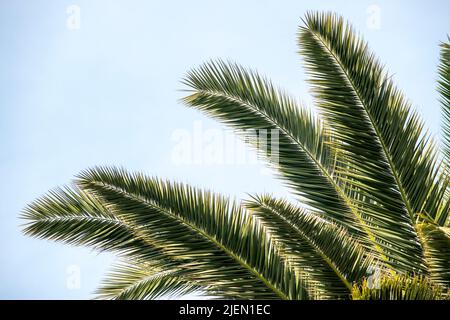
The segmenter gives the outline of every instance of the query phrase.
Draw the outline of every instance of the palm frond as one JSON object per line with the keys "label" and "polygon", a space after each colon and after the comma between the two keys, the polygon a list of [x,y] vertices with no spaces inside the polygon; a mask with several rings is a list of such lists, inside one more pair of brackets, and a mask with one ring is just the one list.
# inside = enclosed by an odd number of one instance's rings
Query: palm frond
{"label": "palm frond", "polygon": [[439,80],[438,81],[438,92],[440,95],[440,99],[442,114],[442,152],[444,160],[443,160],[445,167],[442,180],[445,184],[446,182],[444,195],[446,200],[439,213],[436,215],[435,222],[442,226],[448,226],[450,223],[449,219],[450,213],[450,192],[448,186],[449,186],[450,164],[450,42],[449,44],[450,37],[447,42],[441,44],[441,48],[440,63],[438,69]]}
{"label": "palm frond", "polygon": [[434,188],[439,172],[435,148],[429,136],[423,132],[423,123],[395,87],[381,66],[367,48],[366,44],[341,17],[331,14],[312,13],[307,15],[304,27],[301,27],[299,37],[300,49],[310,76],[314,94],[322,114],[332,129],[335,138],[341,141],[340,147],[346,152],[348,163],[352,168],[351,172],[342,167],[341,174],[348,176],[349,182],[358,187],[369,200],[363,203],[366,222],[371,225],[380,245],[391,258],[399,271],[414,272],[426,272],[419,242],[413,223],[421,211],[435,216],[441,206],[439,189]]}
{"label": "palm frond", "polygon": [[450,169],[450,43],[446,42],[441,44],[441,48],[440,63],[438,69],[439,80],[438,81],[438,91],[440,95],[441,108],[443,117],[442,122],[442,135],[443,151],[446,167]]}
{"label": "palm frond", "polygon": [[[442,158],[422,122],[363,41],[340,16],[326,13],[309,13],[299,31],[299,41],[320,113],[316,115],[300,106],[295,100],[256,72],[232,63],[212,61],[190,71],[184,80],[190,92],[183,102],[228,125],[241,135],[278,170],[279,175],[301,202],[302,206],[267,195],[255,196],[242,204],[214,193],[113,167],[97,167],[80,172],[73,185],[51,191],[26,207],[22,215],[26,222],[23,230],[27,235],[116,253],[122,260],[107,277],[97,293],[100,299],[152,299],[174,297],[200,292],[214,298],[251,299],[386,299],[417,300],[450,298],[450,119],[450,44],[442,43],[438,87],[443,116]],[[374,268],[383,272],[366,278]]]}
{"label": "palm frond", "polygon": [[164,245],[166,253],[190,264],[190,279],[202,286],[220,288],[219,296],[246,299],[304,299],[309,297],[305,287],[305,281],[290,266],[276,249],[261,227],[237,204],[217,195],[192,188],[181,184],[171,183],[148,177],[138,173],[134,174],[115,168],[96,168],[82,172],[77,179],[77,184],[84,190],[91,192],[103,200],[113,212],[122,219],[131,222],[156,243]]}
{"label": "palm frond", "polygon": [[202,291],[202,287],[183,278],[181,268],[168,268],[164,266],[155,265],[150,263],[132,262],[127,261],[116,265],[103,282],[101,286],[97,291],[97,299],[134,300],[168,298],[173,298]]}
{"label": "palm frond", "polygon": [[[95,196],[74,186],[55,189],[26,207],[21,217],[27,221],[24,227],[24,233],[35,237],[68,243],[68,244],[89,246],[100,251],[111,251],[138,260],[168,259],[164,252],[146,237],[134,226],[115,215]],[[169,259],[165,262],[169,265]]]}
{"label": "palm frond", "polygon": [[284,200],[276,199],[266,195],[254,196],[252,200],[245,202],[247,208],[264,226],[273,240],[297,267],[308,273],[313,281],[317,283],[317,289],[323,297],[332,299],[349,298],[354,283],[368,274],[368,268],[375,262],[369,249],[365,248],[357,241],[351,237],[345,229],[325,219],[318,214],[310,212],[306,209],[291,204]]}
{"label": "palm frond", "polygon": [[[327,204],[335,202],[338,197],[332,187],[333,182],[327,176],[331,168],[329,148],[326,142],[327,136],[317,119],[305,109],[298,106],[294,99],[279,91],[269,82],[255,72],[246,70],[236,64],[219,61],[213,61],[191,71],[183,82],[194,92],[183,99],[186,104],[196,108],[210,116],[216,118],[240,132],[245,134],[245,130],[267,130],[269,134],[273,130],[279,134],[278,148],[279,156],[279,169],[290,187],[296,192],[305,197],[309,204],[324,211],[331,211]],[[342,220],[354,220],[346,217],[347,213],[346,208],[338,202],[332,212]],[[266,145],[256,145],[265,156],[270,157],[271,151]]]}
{"label": "palm frond", "polygon": [[360,284],[355,285],[352,296],[353,300],[444,300],[448,299],[447,292],[443,291],[440,287],[435,285],[428,279],[422,276],[406,276],[402,275],[390,276],[385,275],[370,282],[366,279]]}
{"label": "palm frond", "polygon": [[[277,166],[283,179],[301,197],[303,202],[318,211],[326,214],[328,218],[347,228],[349,232],[375,247],[382,257],[383,253],[371,231],[365,224],[362,218],[360,209],[354,205],[350,193],[356,191],[356,187],[348,188],[333,171],[338,155],[332,153],[330,146],[332,141],[329,135],[318,119],[305,109],[296,104],[293,98],[278,90],[267,80],[253,71],[249,71],[235,64],[220,61],[208,63],[189,72],[184,82],[194,92],[184,99],[185,103],[230,126],[239,132],[243,130],[274,130],[278,132],[278,161]],[[258,146],[262,155],[269,155],[268,148]]]}
{"label": "palm frond", "polygon": [[[450,172],[446,165],[443,161],[441,170],[438,181],[434,184],[434,190],[435,198],[438,203],[435,214],[431,215],[424,213],[418,215],[421,216],[425,215],[428,219],[431,218],[433,222],[440,226],[445,227],[449,225],[450,221],[450,183]],[[427,219],[423,220],[427,222]]]}
{"label": "palm frond", "polygon": [[417,227],[424,249],[426,261],[429,267],[431,280],[440,285],[446,290],[450,290],[450,235],[448,232],[448,228],[443,228],[433,224],[424,222],[418,225]]}

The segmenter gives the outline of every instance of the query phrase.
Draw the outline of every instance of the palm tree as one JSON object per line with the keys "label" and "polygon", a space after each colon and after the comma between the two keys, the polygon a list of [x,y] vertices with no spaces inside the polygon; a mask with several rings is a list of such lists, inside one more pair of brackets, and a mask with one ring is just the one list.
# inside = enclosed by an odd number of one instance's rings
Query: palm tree
{"label": "palm tree", "polygon": [[[255,195],[241,204],[214,193],[113,167],[97,167],[81,172],[71,186],[55,190],[29,205],[22,215],[27,221],[23,231],[29,235],[116,253],[123,259],[98,290],[98,298],[151,299],[171,295],[181,295],[199,291],[212,297],[246,299],[348,299],[385,298],[420,299],[443,298],[450,284],[449,176],[450,154],[449,45],[443,43],[438,85],[444,116],[442,153],[423,127],[423,123],[363,41],[341,17],[327,13],[308,13],[299,30],[298,39],[318,111],[317,115],[306,109],[258,73],[228,62],[212,61],[189,72],[183,82],[190,91],[184,102],[241,133],[243,129],[277,131],[278,173],[299,201],[294,203],[268,195]],[[253,140],[249,141],[263,157],[270,158],[272,151]],[[367,285],[374,268],[382,274],[378,287]]]}

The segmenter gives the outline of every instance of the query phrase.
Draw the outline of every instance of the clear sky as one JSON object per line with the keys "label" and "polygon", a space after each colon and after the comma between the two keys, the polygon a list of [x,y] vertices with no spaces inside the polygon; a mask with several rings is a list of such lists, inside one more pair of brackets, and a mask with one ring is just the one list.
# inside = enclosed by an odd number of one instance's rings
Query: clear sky
{"label": "clear sky", "polygon": [[200,149],[221,145],[212,138],[223,127],[177,102],[182,95],[180,80],[187,70],[211,58],[226,58],[257,69],[309,106],[311,102],[296,44],[296,32],[302,16],[309,10],[324,10],[338,12],[350,20],[369,42],[371,47],[394,75],[395,80],[422,115],[431,131],[438,134],[440,117],[435,84],[439,52],[438,45],[450,32],[450,1],[311,1],[243,1],[239,0],[215,1],[148,1],[76,0],[68,1],[38,0],[34,1],[0,0],[0,172],[2,180],[0,187],[0,298],[55,298],[66,299],[89,298],[114,260],[112,256],[87,249],[28,238],[21,234],[18,216],[25,205],[51,188],[66,184],[82,169],[96,165],[117,165],[215,190],[239,198],[255,192],[270,192],[286,196],[286,190],[258,164],[235,160],[222,162],[206,157],[193,161],[176,161],[175,155],[180,145],[180,135],[200,133]]}

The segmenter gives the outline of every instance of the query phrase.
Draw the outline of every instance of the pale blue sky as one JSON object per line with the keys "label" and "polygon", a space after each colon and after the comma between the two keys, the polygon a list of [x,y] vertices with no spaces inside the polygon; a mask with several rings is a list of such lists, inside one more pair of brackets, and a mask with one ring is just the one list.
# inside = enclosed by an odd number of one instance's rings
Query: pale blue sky
{"label": "pale blue sky", "polygon": [[[182,97],[180,79],[187,70],[211,58],[226,58],[257,69],[307,104],[311,102],[296,45],[296,32],[301,18],[307,10],[336,11],[350,20],[369,42],[371,47],[394,75],[396,81],[423,116],[429,128],[437,134],[439,127],[439,106],[435,89],[436,69],[439,53],[438,44],[450,32],[450,1],[436,1],[260,1],[106,1],[0,0],[0,173],[2,177],[0,211],[0,298],[56,298],[69,299],[90,297],[113,260],[112,256],[97,253],[85,248],[78,248],[25,237],[20,232],[18,215],[26,204],[50,189],[67,183],[81,170],[90,166],[112,164],[213,189],[240,198],[248,192],[272,192],[282,195],[286,194],[280,183],[262,172],[259,165],[210,164],[206,165],[186,164],[178,165],[171,159],[174,146],[173,133],[181,129],[192,131],[196,122],[205,129],[221,128],[218,124],[181,105],[177,100]],[[67,27],[67,7],[72,4],[80,7],[80,29],[73,30]],[[81,274],[79,290],[67,288],[67,268],[72,265],[79,266]],[[379,29],[371,27],[367,10],[370,5],[377,5],[381,10]]]}

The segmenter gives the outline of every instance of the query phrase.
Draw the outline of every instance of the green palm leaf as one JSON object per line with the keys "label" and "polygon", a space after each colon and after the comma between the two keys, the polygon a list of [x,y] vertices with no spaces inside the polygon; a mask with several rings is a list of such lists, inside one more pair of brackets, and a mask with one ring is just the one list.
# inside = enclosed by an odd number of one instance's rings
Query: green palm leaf
{"label": "green palm leaf", "polygon": [[440,287],[435,285],[428,279],[422,276],[406,277],[407,276],[383,276],[379,279],[374,280],[374,283],[369,284],[369,281],[365,280],[359,285],[355,285],[352,296],[354,300],[440,300],[447,299],[447,293],[442,291]]}
{"label": "green palm leaf", "polygon": [[[122,259],[105,280],[97,293],[99,298],[118,299],[154,299],[200,292],[214,298],[253,299],[442,299],[449,298],[450,264],[449,121],[449,44],[442,45],[438,87],[443,113],[443,157],[439,154],[417,113],[413,111],[364,42],[343,19],[333,14],[312,13],[307,15],[299,34],[299,40],[320,114],[316,116],[297,104],[295,100],[254,71],[221,61],[207,63],[189,72],[184,81],[190,91],[184,102],[236,130],[273,165],[302,204],[293,204],[267,195],[254,196],[243,205],[213,193],[112,167],[99,167],[83,171],[72,186],[52,191],[26,207],[22,216],[26,221],[24,232],[28,235],[116,253]],[[377,287],[366,277],[374,266],[383,273]]]}
{"label": "green palm leaf", "polygon": [[267,196],[255,196],[252,200],[245,203],[250,212],[261,221],[274,241],[281,247],[284,254],[288,255],[295,266],[307,272],[311,276],[311,281],[315,281],[317,289],[325,298],[348,298],[352,290],[352,284],[368,274],[368,269],[374,261],[368,250],[350,236],[346,230],[326,220],[318,214],[290,204],[284,200],[278,200],[266,195]]}
{"label": "green palm leaf", "polygon": [[411,110],[409,105],[392,83],[363,40],[357,37],[351,27],[344,23],[343,19],[333,14],[308,14],[304,26],[300,29],[299,41],[312,84],[317,103],[328,124],[332,127],[334,136],[342,142],[341,146],[353,171],[342,169],[342,174],[347,174],[351,182],[361,189],[368,201],[363,204],[367,222],[371,224],[373,231],[386,253],[401,271],[424,271],[424,263],[419,242],[413,225],[418,213],[425,212],[431,215],[436,215],[441,207],[442,191],[434,187],[438,177],[439,169],[436,163],[437,155],[430,139],[422,130],[423,125],[417,114]]}
{"label": "green palm leaf", "polygon": [[438,69],[439,80],[438,83],[438,91],[440,95],[440,100],[442,107],[442,111],[443,119],[442,126],[443,138],[442,136],[443,144],[443,151],[447,168],[450,168],[450,43],[446,42],[441,44],[441,48],[440,63]]}
{"label": "green palm leaf", "polygon": [[198,292],[203,288],[185,279],[182,276],[182,269],[174,268],[169,270],[167,267],[155,266],[149,263],[132,263],[128,262],[118,264],[108,275],[101,286],[97,291],[97,298],[102,299],[136,300],[177,297]]}
{"label": "green palm leaf", "polygon": [[442,174],[442,180],[446,183],[445,188],[444,196],[446,200],[442,206],[442,210],[436,215],[435,220],[436,223],[441,226],[446,226],[450,225],[449,217],[450,213],[450,194],[448,186],[449,186],[448,178],[450,165],[450,44],[447,42],[441,44],[441,48],[440,63],[438,69],[439,80],[438,81],[438,91],[440,95],[441,108],[443,117],[442,122],[442,149],[445,167]]}
{"label": "green palm leaf", "polygon": [[[280,171],[294,191],[304,196],[310,204],[324,211],[331,211],[329,207],[335,204],[332,214],[342,220],[354,221],[353,217],[349,217],[345,206],[337,201],[338,197],[332,185],[333,181],[328,177],[331,166],[329,148],[326,143],[327,137],[319,122],[315,119],[311,113],[297,105],[294,99],[276,90],[273,85],[255,72],[249,71],[235,64],[227,64],[221,61],[207,63],[197,69],[190,71],[184,82],[194,92],[183,99],[185,103],[200,110],[209,116],[216,118],[245,134],[244,130],[268,130],[269,135],[273,129],[279,136],[278,146]],[[269,158],[271,150],[264,145],[259,145],[255,143],[265,155]]]}
{"label": "green palm leaf", "polygon": [[423,244],[425,256],[430,272],[430,277],[435,283],[440,285],[448,291],[450,287],[450,236],[448,229],[440,227],[431,223],[424,223],[418,224],[417,228]]}
{"label": "green palm leaf", "polygon": [[64,242],[69,244],[90,246],[99,251],[109,251],[138,260],[151,260],[163,258],[167,258],[161,249],[153,242],[142,234],[136,227],[113,214],[98,198],[74,186],[70,188],[58,189],[51,191],[45,196],[35,201],[26,208],[22,216],[27,222],[24,227],[25,234],[40,238]]}
{"label": "green palm leaf", "polygon": [[[350,233],[373,246],[383,255],[383,251],[379,248],[371,231],[365,224],[361,217],[362,211],[354,205],[351,193],[358,189],[353,186],[347,187],[333,171],[336,161],[341,158],[330,150],[331,139],[322,125],[311,113],[297,105],[293,99],[278,90],[269,82],[255,72],[249,71],[235,64],[227,64],[220,61],[206,64],[195,70],[190,71],[184,81],[194,92],[184,99],[185,103],[196,108],[238,130],[276,130],[278,134],[278,161],[277,166],[283,178],[294,191],[301,196],[304,203],[325,214],[336,223],[347,228]],[[264,156],[269,156],[266,146],[257,145]]]}
{"label": "green palm leaf", "polygon": [[165,252],[190,264],[190,278],[200,285],[220,287],[222,296],[231,296],[246,299],[264,298],[301,299],[308,298],[302,279],[290,267],[265,235],[262,228],[253,220],[235,203],[230,202],[223,197],[178,184],[174,184],[147,177],[141,174],[131,174],[123,170],[112,168],[96,168],[82,173],[77,180],[82,189],[92,192],[110,206],[115,214],[137,226],[141,226],[139,230],[145,234],[155,242],[165,247]]}

